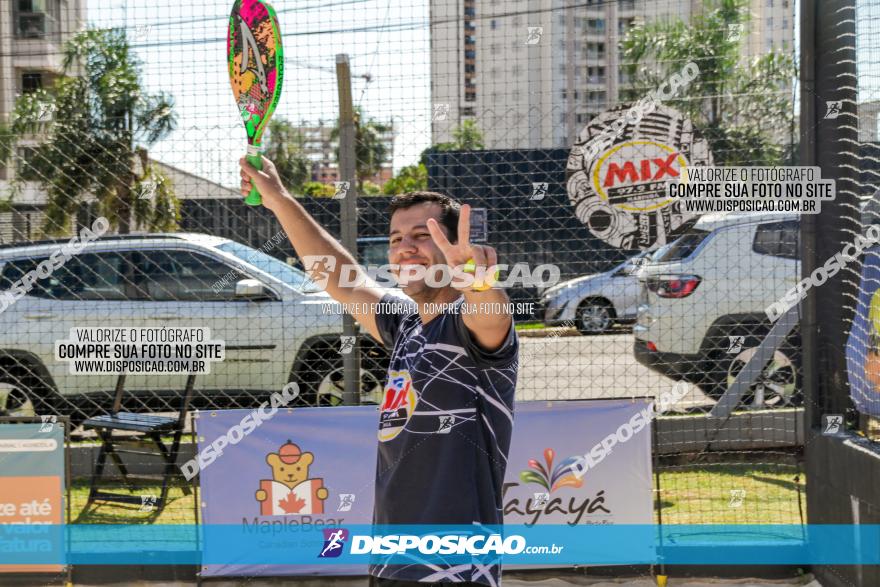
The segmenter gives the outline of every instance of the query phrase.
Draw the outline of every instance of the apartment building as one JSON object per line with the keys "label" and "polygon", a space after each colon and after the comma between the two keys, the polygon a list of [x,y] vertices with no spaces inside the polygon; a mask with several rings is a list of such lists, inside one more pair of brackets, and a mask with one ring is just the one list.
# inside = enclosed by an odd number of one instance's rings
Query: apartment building
{"label": "apartment building", "polygon": [[[9,125],[16,98],[21,94],[52,85],[52,80],[62,72],[62,45],[74,34],[86,26],[86,0],[12,0],[0,2],[0,124]],[[42,221],[42,210],[46,202],[45,193],[34,183],[28,183],[15,200],[15,208],[10,211],[0,211],[0,243],[31,239],[36,236]],[[8,161],[0,161],[0,198],[5,198],[8,182],[22,167],[22,162],[27,153],[29,141],[19,145]],[[29,144],[37,142],[37,136]]]}
{"label": "apartment building", "polygon": [[863,102],[858,104],[859,127],[859,143],[877,142],[880,138],[878,135],[878,118],[880,118],[880,101],[873,101]]}
{"label": "apartment building", "polygon": [[[630,82],[618,47],[628,28],[640,22],[668,19],[688,19],[704,10],[704,0],[583,0],[431,0],[431,39],[432,143],[447,142],[462,119],[475,118],[484,134],[486,148],[495,149],[563,147],[571,144],[579,131],[593,116],[619,103]],[[794,0],[750,0],[750,21],[739,33],[743,59],[749,59],[770,50],[793,51],[795,21]]]}
{"label": "apartment building", "polygon": [[[339,181],[339,168],[336,156],[338,141],[332,137],[333,125],[328,125],[321,122],[311,126],[304,124],[294,129],[302,135],[302,148],[307,158],[311,161],[312,171],[311,180],[327,184]],[[380,133],[379,139],[386,148],[387,156],[385,160],[381,162],[379,172],[367,180],[382,186],[387,181],[393,177],[393,170],[392,165],[394,152],[395,134],[393,123],[389,122],[387,131]]]}

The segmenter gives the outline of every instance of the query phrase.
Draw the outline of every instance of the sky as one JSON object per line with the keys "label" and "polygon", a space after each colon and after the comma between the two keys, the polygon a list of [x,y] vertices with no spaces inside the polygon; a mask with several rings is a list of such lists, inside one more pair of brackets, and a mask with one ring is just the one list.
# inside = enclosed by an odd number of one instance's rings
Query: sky
{"label": "sky", "polygon": [[880,0],[859,0],[857,4],[856,35],[857,64],[859,88],[859,102],[863,102],[880,100]]}
{"label": "sky", "polygon": [[[385,123],[392,121],[396,128],[394,170],[415,161],[430,142],[430,95],[428,9],[427,0],[412,0],[410,4],[381,0],[289,0],[274,2],[282,32],[285,56],[285,80],[274,119],[284,118],[296,124],[334,124],[338,111],[335,65],[337,53],[348,53],[351,64],[354,103],[363,107],[366,115]],[[143,62],[143,82],[148,92],[166,92],[174,96],[179,125],[173,135],[150,148],[153,158],[232,187],[238,184],[237,161],[247,146],[245,131],[235,106],[226,69],[226,33],[231,2],[160,0],[95,0],[88,2],[87,20],[91,26],[127,28],[130,42]]]}
{"label": "sky", "polygon": [[[395,171],[416,161],[421,151],[430,144],[430,52],[428,0],[275,0],[283,38],[286,64],[284,88],[274,116],[296,123],[315,124],[322,120],[331,126],[338,113],[334,56],[346,52],[351,59],[354,104],[362,106],[367,116],[383,122],[393,121],[397,133],[393,163]],[[143,80],[148,92],[165,91],[175,97],[178,127],[175,133],[150,149],[154,158],[229,186],[238,185],[237,160],[246,149],[246,136],[234,104],[226,70],[226,29],[232,1],[194,0],[92,0],[87,3],[89,25],[105,27],[126,27],[132,44],[143,63]],[[860,102],[880,99],[880,0],[858,0],[857,34]]]}

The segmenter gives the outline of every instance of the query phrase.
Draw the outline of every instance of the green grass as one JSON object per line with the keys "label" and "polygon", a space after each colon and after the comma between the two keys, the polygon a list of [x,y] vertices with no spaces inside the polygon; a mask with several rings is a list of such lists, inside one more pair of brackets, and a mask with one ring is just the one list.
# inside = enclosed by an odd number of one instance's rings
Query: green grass
{"label": "green grass", "polygon": [[[805,508],[805,479],[792,464],[761,464],[744,463],[740,464],[710,464],[697,466],[663,467],[660,477],[662,519],[664,524],[800,524],[801,520],[798,504],[798,488],[802,502]],[[736,505],[732,492],[742,495],[742,504]]]}
{"label": "green grass", "polygon": [[[795,481],[798,472],[794,466],[786,464],[724,464],[663,466],[660,477],[662,517],[664,524],[797,524],[801,522],[798,505],[798,486],[804,500],[804,475]],[[162,514],[154,519],[149,512],[139,512],[136,506],[102,503],[83,513],[88,493],[88,484],[84,481],[76,481],[71,488],[72,519],[80,523],[113,524],[195,524],[195,495],[184,496],[179,487],[172,487],[169,494],[169,502]],[[159,494],[159,486],[144,486],[135,491],[134,495]],[[731,505],[731,490],[745,491],[741,506]],[[108,487],[111,492],[126,492],[124,487]]]}
{"label": "green grass", "polygon": [[[84,511],[89,491],[89,483],[84,480],[77,480],[72,484],[70,493],[71,505],[71,519],[74,523],[93,524],[195,524],[195,497],[193,492],[187,497],[179,486],[173,486],[169,489],[168,502],[161,515],[156,516],[151,512],[140,512],[138,506],[116,503],[96,502],[91,505],[88,511]],[[161,489],[160,485],[138,485],[135,491],[130,491],[122,485],[100,487],[104,491],[135,495],[160,495]]]}
{"label": "green grass", "polygon": [[517,331],[526,330],[533,330],[545,328],[544,322],[536,321],[532,321],[528,322],[518,322],[515,324],[515,328]]}

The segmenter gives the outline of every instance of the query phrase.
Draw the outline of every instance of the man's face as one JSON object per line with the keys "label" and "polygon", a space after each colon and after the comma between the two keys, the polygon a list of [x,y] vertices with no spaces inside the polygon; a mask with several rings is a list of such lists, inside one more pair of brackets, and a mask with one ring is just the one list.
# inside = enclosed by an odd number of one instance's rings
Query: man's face
{"label": "man's face", "polygon": [[[390,226],[389,263],[403,267],[420,264],[426,268],[436,265],[445,264],[445,257],[432,239],[426,224],[428,219],[433,217],[439,224],[442,209],[437,203],[425,202],[406,209],[397,210],[392,216]],[[403,290],[408,296],[413,297],[433,289],[425,284],[424,278],[402,282],[399,272],[394,271]],[[450,237],[445,227],[440,223],[440,228]]]}

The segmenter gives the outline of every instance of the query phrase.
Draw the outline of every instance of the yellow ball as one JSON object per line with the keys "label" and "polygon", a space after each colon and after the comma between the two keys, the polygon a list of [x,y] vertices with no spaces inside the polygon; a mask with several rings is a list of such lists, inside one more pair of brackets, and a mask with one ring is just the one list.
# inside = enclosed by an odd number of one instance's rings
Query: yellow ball
{"label": "yellow ball", "polygon": [[[500,270],[496,269],[494,277],[489,280],[486,280],[482,286],[476,287],[472,287],[472,291],[482,292],[491,289],[495,283],[500,279]],[[466,273],[475,274],[476,268],[475,260],[471,258],[464,265],[462,270]]]}

